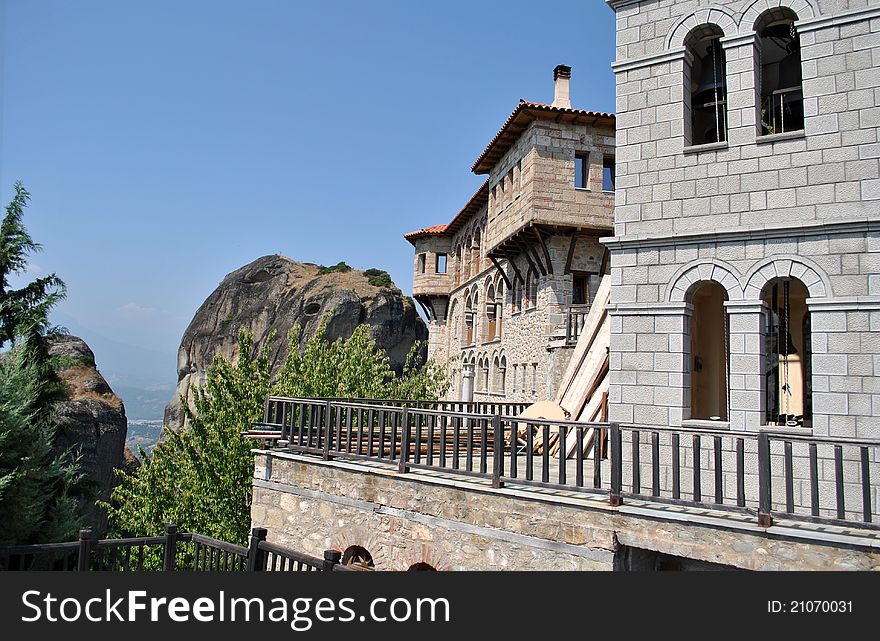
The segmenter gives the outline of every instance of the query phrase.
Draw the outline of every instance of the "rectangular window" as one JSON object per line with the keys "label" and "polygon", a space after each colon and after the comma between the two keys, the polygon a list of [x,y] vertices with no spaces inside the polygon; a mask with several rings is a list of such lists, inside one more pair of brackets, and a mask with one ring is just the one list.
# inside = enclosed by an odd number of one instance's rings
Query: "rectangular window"
{"label": "rectangular window", "polygon": [[447,273],[447,254],[443,253],[439,253],[436,257],[436,273],[441,274]]}
{"label": "rectangular window", "polygon": [[419,254],[417,259],[418,269],[418,273],[425,273],[426,262],[426,258],[425,254]]}
{"label": "rectangular window", "polygon": [[575,153],[575,188],[582,189],[588,189],[589,179],[589,153]]}
{"label": "rectangular window", "polygon": [[532,381],[531,390],[533,395],[537,393],[537,363],[532,363]]}
{"label": "rectangular window", "polygon": [[615,191],[615,158],[607,155],[603,160],[603,191],[610,192]]}
{"label": "rectangular window", "polygon": [[572,271],[573,278],[572,305],[586,305],[591,303],[590,273],[585,272],[578,272]]}

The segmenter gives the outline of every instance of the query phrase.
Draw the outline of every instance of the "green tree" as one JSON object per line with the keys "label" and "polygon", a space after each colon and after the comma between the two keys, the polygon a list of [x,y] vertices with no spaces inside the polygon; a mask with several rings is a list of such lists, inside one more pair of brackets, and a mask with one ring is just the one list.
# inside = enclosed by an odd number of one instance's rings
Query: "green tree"
{"label": "green tree", "polygon": [[11,288],[11,277],[25,273],[28,255],[40,249],[28,233],[23,223],[23,214],[30,195],[19,182],[15,184],[15,194],[0,224],[0,347],[10,347],[0,357],[0,544],[53,541],[72,537],[79,523],[76,498],[82,478],[76,458],[69,452],[57,452],[55,446],[56,429],[51,416],[51,405],[65,396],[63,384],[58,380],[47,351],[47,339],[52,331],[48,319],[49,310],[64,296],[64,283],[54,275],[37,279],[19,289]]}
{"label": "green tree", "polygon": [[120,531],[145,535],[160,535],[165,523],[174,523],[184,529],[231,542],[245,543],[247,538],[253,463],[249,444],[240,435],[252,422],[259,419],[271,383],[271,362],[268,349],[269,341],[255,354],[251,335],[239,332],[239,357],[234,365],[219,354],[209,367],[205,385],[194,390],[193,409],[182,398],[188,425],[182,429],[169,429],[148,457],[141,451],[144,465],[134,477],[119,473],[120,483],[113,493],[113,503],[107,507],[111,521]]}
{"label": "green tree", "polygon": [[253,459],[249,444],[240,434],[262,417],[264,400],[269,393],[306,397],[345,397],[400,398],[399,391],[421,394],[415,398],[437,398],[446,392],[447,384],[440,368],[431,362],[421,362],[416,356],[422,349],[416,345],[401,376],[396,376],[386,355],[374,344],[367,326],[359,326],[347,341],[327,342],[325,321],[301,351],[299,326],[290,332],[290,351],[274,382],[271,375],[270,338],[256,351],[251,335],[239,331],[239,355],[234,365],[218,354],[208,370],[205,384],[194,392],[192,411],[182,399],[188,419],[186,428],[169,431],[148,457],[142,453],[144,464],[136,477],[119,474],[120,482],[107,509],[112,523],[121,532],[142,535],[159,535],[165,523],[173,522],[187,530],[242,544],[247,541],[252,491]]}
{"label": "green tree", "polygon": [[4,217],[0,225],[0,346],[8,342],[14,342],[17,336],[27,334],[28,338],[44,337],[52,331],[48,321],[49,310],[65,297],[65,284],[54,274],[39,278],[18,289],[11,288],[10,277],[26,272],[29,255],[42,249],[40,245],[35,243],[23,224],[23,214],[31,195],[20,182],[16,182],[14,197],[7,207]]}

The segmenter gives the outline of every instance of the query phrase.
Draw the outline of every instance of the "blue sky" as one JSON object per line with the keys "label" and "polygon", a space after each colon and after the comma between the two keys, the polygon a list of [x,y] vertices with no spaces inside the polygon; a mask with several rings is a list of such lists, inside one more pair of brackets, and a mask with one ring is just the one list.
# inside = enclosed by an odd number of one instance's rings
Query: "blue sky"
{"label": "blue sky", "polygon": [[69,284],[69,297],[58,310],[58,319],[88,340],[98,337],[148,350],[168,365],[168,379],[174,382],[178,341],[196,309],[226,274],[264,254],[280,253],[302,261],[387,269],[404,292],[411,292],[412,249],[401,234],[450,219],[483,180],[468,169],[520,99],[552,101],[552,68],[561,62],[573,66],[572,100],[575,107],[614,111],[614,32],[613,13],[602,0],[446,2],[230,1],[2,0],[0,92],[0,194],[7,203],[17,178],[34,194],[25,223],[44,251],[33,258],[33,273],[55,272]]}

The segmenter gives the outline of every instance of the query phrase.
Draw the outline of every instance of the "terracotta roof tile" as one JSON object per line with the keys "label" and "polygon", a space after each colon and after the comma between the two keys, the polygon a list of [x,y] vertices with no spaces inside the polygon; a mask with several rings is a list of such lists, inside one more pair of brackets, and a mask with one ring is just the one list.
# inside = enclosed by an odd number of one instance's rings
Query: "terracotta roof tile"
{"label": "terracotta roof tile", "polygon": [[438,224],[411,232],[404,235],[404,238],[409,239],[423,236],[438,235],[442,234],[448,226],[447,224]]}

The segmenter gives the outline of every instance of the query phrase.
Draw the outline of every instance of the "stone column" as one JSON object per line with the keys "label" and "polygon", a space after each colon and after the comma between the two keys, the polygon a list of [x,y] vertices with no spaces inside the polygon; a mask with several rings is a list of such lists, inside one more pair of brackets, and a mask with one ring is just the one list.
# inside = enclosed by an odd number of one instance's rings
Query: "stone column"
{"label": "stone column", "polygon": [[757,53],[757,40],[755,32],[747,34],[723,37],[721,41],[726,61],[727,85],[727,116],[728,140],[731,145],[739,145],[753,142],[757,134],[757,126],[759,110],[758,103],[760,96],[760,88],[756,86],[757,77],[756,61],[760,59]]}
{"label": "stone column", "polygon": [[474,394],[474,365],[470,363],[464,363],[462,366],[462,377],[461,400],[465,402],[472,402]]}
{"label": "stone column", "polygon": [[729,326],[729,420],[731,429],[757,431],[765,424],[766,404],[763,380],[766,360],[765,341],[767,306],[760,300],[737,300],[725,302]]}

